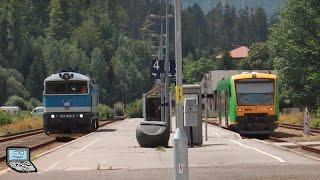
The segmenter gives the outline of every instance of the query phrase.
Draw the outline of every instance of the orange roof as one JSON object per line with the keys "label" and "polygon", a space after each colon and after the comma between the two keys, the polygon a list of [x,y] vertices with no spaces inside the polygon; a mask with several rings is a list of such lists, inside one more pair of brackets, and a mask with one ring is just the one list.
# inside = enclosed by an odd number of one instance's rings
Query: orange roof
{"label": "orange roof", "polygon": [[[248,57],[249,49],[248,47],[244,46],[239,46],[239,47],[230,51],[228,51],[229,55],[232,59],[242,59]],[[220,54],[216,56],[217,59],[221,59],[223,58],[223,54]]]}
{"label": "orange roof", "polygon": [[240,59],[248,57],[249,48],[245,46],[241,46],[237,48],[230,51],[229,50],[230,56],[233,59]]}

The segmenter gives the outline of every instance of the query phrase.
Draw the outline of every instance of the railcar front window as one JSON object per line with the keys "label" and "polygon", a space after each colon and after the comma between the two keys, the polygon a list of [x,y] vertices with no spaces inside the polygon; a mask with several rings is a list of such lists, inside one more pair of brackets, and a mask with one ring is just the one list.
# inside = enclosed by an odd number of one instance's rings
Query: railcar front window
{"label": "railcar front window", "polygon": [[255,79],[249,80],[240,80],[236,82],[236,86],[237,98],[238,105],[273,105],[274,101],[274,82],[273,80]]}
{"label": "railcar front window", "polygon": [[52,81],[50,82],[46,82],[46,94],[83,94],[88,93],[87,81],[71,81],[67,82],[61,81]]}

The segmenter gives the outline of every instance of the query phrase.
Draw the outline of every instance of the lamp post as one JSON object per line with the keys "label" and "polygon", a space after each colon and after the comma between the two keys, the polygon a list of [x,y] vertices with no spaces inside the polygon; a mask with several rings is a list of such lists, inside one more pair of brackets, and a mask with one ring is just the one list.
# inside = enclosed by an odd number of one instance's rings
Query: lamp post
{"label": "lamp post", "polygon": [[184,129],[183,120],[183,105],[182,72],[182,57],[181,22],[181,0],[175,0],[175,4],[174,8],[175,14],[175,48],[176,70],[176,112],[177,128],[173,139],[174,171],[174,180],[187,180],[189,175],[188,168],[188,141],[186,133]]}
{"label": "lamp post", "polygon": [[[160,35],[153,34],[150,36],[159,38],[159,45],[158,60],[163,60],[163,20],[162,16],[157,15],[153,14],[152,14],[149,16],[153,19],[160,20]],[[160,105],[161,112],[161,116],[160,114],[161,121],[166,121],[164,120],[165,114],[164,107],[163,105],[165,100],[164,98],[163,87],[163,83],[164,79],[163,78],[163,74],[160,74],[160,84],[159,82],[160,87],[160,91],[161,107]]]}
{"label": "lamp post", "polygon": [[[150,36],[159,38],[159,55],[158,59],[163,60],[163,48],[167,49],[166,50],[165,57],[165,62],[164,67],[165,73],[160,75],[161,79],[160,87],[161,91],[160,93],[161,95],[161,121],[163,121],[167,122],[168,129],[171,129],[171,126],[169,108],[169,18],[170,18],[174,17],[172,15],[168,13],[169,0],[166,0],[166,14],[167,15],[163,16],[152,14],[149,16],[153,19],[156,19],[160,21],[160,26],[161,30],[160,31],[160,35],[157,35],[153,34]],[[163,33],[163,23],[164,19],[166,22],[166,34]],[[165,37],[165,46],[163,46],[163,37]]]}

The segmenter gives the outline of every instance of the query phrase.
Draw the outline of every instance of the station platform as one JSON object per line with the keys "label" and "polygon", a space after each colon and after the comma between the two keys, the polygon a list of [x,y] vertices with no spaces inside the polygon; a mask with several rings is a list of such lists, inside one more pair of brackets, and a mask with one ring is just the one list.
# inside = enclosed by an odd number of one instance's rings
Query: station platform
{"label": "station platform", "polygon": [[[15,179],[19,178],[36,180],[37,179],[102,179],[172,179],[173,171],[173,148],[141,148],[138,144],[135,137],[135,132],[137,125],[143,120],[138,118],[118,121],[101,128],[96,132],[92,133],[80,138],[44,155],[33,161],[39,172],[34,174],[20,174],[10,171],[6,174],[0,175],[0,179]],[[287,151],[270,145],[258,140],[252,139],[242,139],[237,133],[212,125],[208,125],[208,141],[203,140],[204,144],[200,147],[189,148],[189,168],[190,179],[276,179],[280,177],[280,179],[294,178],[313,179],[319,176],[320,161]],[[168,145],[172,146],[173,132]]]}

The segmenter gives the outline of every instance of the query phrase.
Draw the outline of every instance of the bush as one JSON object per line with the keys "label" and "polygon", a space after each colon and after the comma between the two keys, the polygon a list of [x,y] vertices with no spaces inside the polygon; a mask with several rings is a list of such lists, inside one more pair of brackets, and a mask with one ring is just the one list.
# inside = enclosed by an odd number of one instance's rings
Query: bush
{"label": "bush", "polygon": [[27,108],[30,112],[31,111],[36,107],[40,106],[40,104],[41,104],[39,100],[35,98],[31,98],[27,103]]}
{"label": "bush", "polygon": [[131,118],[141,118],[143,116],[142,113],[142,101],[143,100],[139,99],[131,103],[126,106],[125,111],[126,115]]}
{"label": "bush", "polygon": [[7,106],[17,106],[21,108],[22,110],[26,110],[27,108],[27,104],[25,100],[22,97],[16,96],[15,95],[10,97],[9,98],[5,104]]}
{"label": "bush", "polygon": [[5,112],[1,112],[0,110],[0,126],[8,124],[11,124],[13,121],[13,116]]}
{"label": "bush", "polygon": [[103,104],[99,104],[98,106],[98,110],[99,118],[102,119],[108,119],[114,117],[115,112],[114,112],[113,108],[112,110],[109,106]]}
{"label": "bush", "polygon": [[115,108],[115,112],[116,116],[123,116],[124,114],[123,109],[121,108]]}

